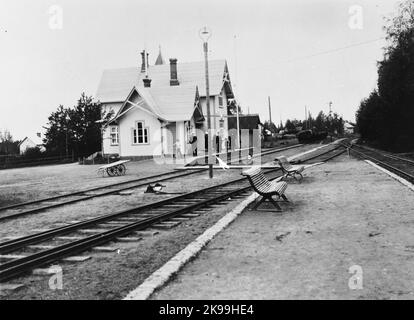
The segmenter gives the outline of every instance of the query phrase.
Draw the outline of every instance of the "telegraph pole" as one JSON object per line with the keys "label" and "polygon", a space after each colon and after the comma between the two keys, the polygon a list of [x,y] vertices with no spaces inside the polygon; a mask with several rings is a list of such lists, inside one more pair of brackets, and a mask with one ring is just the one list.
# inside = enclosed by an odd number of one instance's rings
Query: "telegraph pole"
{"label": "telegraph pole", "polygon": [[66,144],[65,142],[66,148],[66,161],[68,158],[68,153],[69,155],[68,148],[68,132],[69,128],[68,123],[70,119],[69,115],[67,113],[65,116],[66,131],[65,140]]}
{"label": "telegraph pole", "polygon": [[305,128],[303,129],[306,129],[307,125],[307,108],[305,105]]}
{"label": "telegraph pole", "polygon": [[240,149],[241,149],[241,144],[240,133],[240,129],[239,112],[239,106],[237,102],[235,102],[236,104],[236,109],[237,125],[237,148]]}
{"label": "telegraph pole", "polygon": [[203,40],[203,44],[205,63],[205,68],[206,90],[206,98],[207,116],[208,138],[207,144],[208,152],[208,163],[209,179],[213,178],[212,150],[212,141],[211,126],[210,105],[209,84],[208,61],[208,45],[207,41],[211,36],[210,30],[205,27],[199,31],[200,38]]}
{"label": "telegraph pole", "polygon": [[271,124],[272,122],[271,107],[270,97],[269,95],[268,98],[268,102],[269,114],[269,118]]}

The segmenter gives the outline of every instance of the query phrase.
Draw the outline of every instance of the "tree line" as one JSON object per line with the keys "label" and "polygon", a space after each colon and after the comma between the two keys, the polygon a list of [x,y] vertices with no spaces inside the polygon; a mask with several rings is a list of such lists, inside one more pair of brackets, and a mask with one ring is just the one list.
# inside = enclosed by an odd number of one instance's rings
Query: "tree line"
{"label": "tree line", "polygon": [[[92,97],[82,93],[75,106],[71,107],[66,107],[59,105],[56,110],[52,112],[48,119],[46,126],[42,127],[46,130],[43,141],[46,151],[42,152],[38,147],[30,148],[22,155],[24,158],[31,159],[50,157],[64,157],[76,159],[79,157],[86,156],[101,150],[101,134],[113,112],[109,112],[105,114],[101,115],[101,108],[99,103],[94,101]],[[0,155],[19,155],[19,141],[15,141],[8,130],[2,130],[0,133]]]}
{"label": "tree line", "polygon": [[18,154],[19,153],[19,149],[18,145],[20,141],[15,141],[9,130],[5,129],[4,130],[0,130],[0,155]]}
{"label": "tree line", "polygon": [[414,116],[414,4],[413,0],[407,0],[399,5],[397,16],[388,19],[384,28],[388,44],[384,51],[384,57],[378,64],[378,75],[377,88],[365,99],[361,103],[356,113],[357,129],[363,140],[373,145],[387,150],[399,152],[414,150],[414,128],[413,124]]}
{"label": "tree line", "polygon": [[111,111],[101,116],[101,111],[100,104],[94,101],[92,97],[83,93],[78,101],[76,106],[66,108],[61,104],[48,118],[48,123],[44,128],[46,129],[44,141],[46,152],[50,155],[66,156],[76,158],[89,155],[93,153],[101,150],[101,134],[107,122],[113,114]]}
{"label": "tree line", "polygon": [[287,119],[284,125],[282,122],[277,126],[273,122],[267,121],[264,124],[264,129],[266,129],[273,133],[279,133],[281,130],[288,134],[295,134],[302,130],[312,130],[316,132],[326,132],[331,135],[342,135],[344,132],[344,121],[341,116],[334,112],[326,114],[321,110],[314,119],[310,113],[308,119],[304,120],[292,119]]}

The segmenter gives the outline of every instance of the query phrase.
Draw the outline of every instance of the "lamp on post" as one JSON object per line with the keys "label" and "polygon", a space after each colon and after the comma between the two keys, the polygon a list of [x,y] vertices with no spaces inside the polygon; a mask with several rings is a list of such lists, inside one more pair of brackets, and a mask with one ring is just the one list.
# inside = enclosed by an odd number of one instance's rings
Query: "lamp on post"
{"label": "lamp on post", "polygon": [[205,63],[205,68],[206,90],[206,96],[207,118],[207,122],[208,142],[207,140],[208,156],[209,178],[213,178],[213,174],[212,151],[212,140],[211,127],[210,106],[209,85],[208,62],[208,45],[207,41],[211,36],[211,31],[207,27],[203,27],[205,28],[200,29],[199,34],[200,38],[203,40],[203,44]]}
{"label": "lamp on post", "polygon": [[66,114],[65,119],[66,131],[65,129],[66,134],[65,138],[66,144],[65,142],[66,146],[66,161],[68,158],[68,130],[69,126],[68,125],[70,118],[69,114]]}

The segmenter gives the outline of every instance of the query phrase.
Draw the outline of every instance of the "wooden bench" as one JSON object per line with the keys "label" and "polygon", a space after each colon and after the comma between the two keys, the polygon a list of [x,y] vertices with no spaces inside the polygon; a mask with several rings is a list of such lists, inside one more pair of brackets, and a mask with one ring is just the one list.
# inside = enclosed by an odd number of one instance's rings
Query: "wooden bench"
{"label": "wooden bench", "polygon": [[275,159],[275,162],[276,160],[281,168],[281,169],[284,174],[283,178],[292,177],[296,180],[298,180],[296,176],[296,175],[300,175],[300,180],[304,179],[303,178],[302,172],[304,171],[305,167],[306,166],[300,165],[293,165],[289,162],[285,156],[281,156]]}
{"label": "wooden bench", "polygon": [[242,175],[246,176],[254,190],[263,197],[256,203],[252,209],[252,210],[256,210],[259,206],[259,205],[267,200],[273,204],[278,211],[283,211],[279,205],[271,196],[278,196],[278,199],[282,198],[284,201],[289,202],[289,201],[284,193],[287,187],[287,183],[283,181],[273,180],[275,181],[270,181],[265,177],[263,172],[260,167],[253,167],[249,169],[242,172]]}

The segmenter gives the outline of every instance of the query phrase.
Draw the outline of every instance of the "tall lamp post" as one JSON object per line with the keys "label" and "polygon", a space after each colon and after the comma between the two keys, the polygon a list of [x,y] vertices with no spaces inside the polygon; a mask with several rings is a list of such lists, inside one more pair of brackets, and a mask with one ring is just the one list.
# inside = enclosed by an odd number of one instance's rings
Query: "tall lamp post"
{"label": "tall lamp post", "polygon": [[207,112],[208,142],[207,140],[208,156],[209,178],[213,178],[212,150],[212,139],[211,128],[210,105],[209,85],[208,62],[208,45],[207,41],[211,36],[211,31],[207,27],[203,27],[205,28],[200,29],[199,34],[200,38],[203,40],[203,44],[205,63],[205,68],[206,90],[206,102]]}
{"label": "tall lamp post", "polygon": [[65,147],[66,151],[66,161],[68,158],[68,133],[69,127],[68,125],[70,118],[68,114],[66,114],[65,119],[66,130],[65,131],[66,133],[65,138],[66,144],[65,142],[66,149]]}

